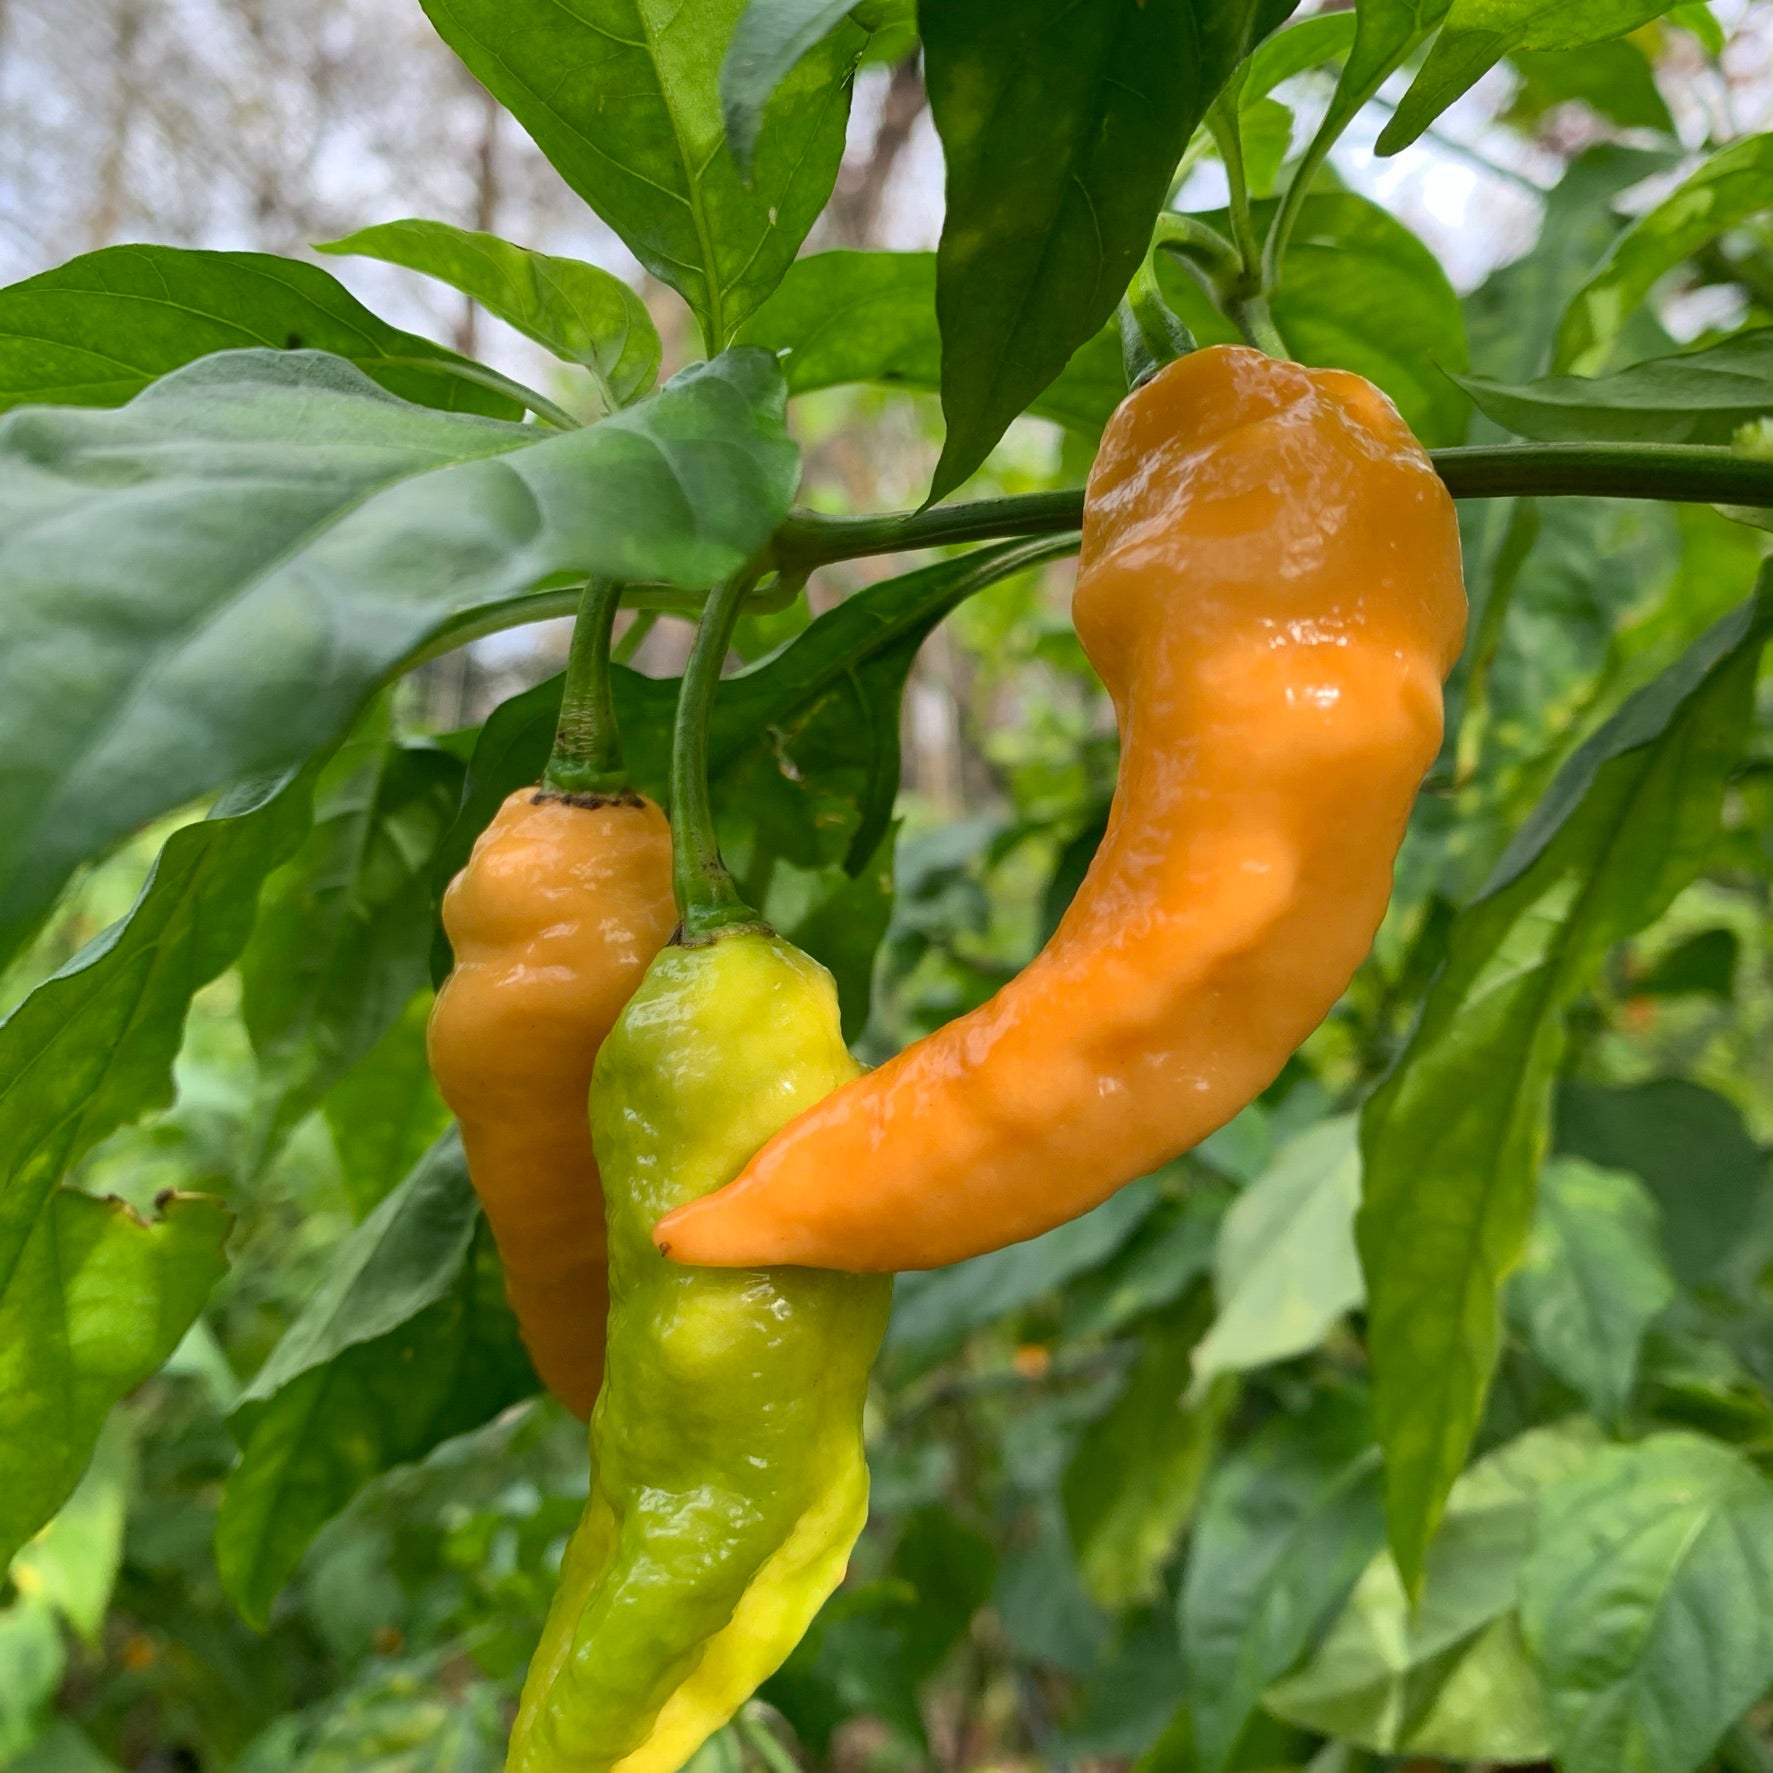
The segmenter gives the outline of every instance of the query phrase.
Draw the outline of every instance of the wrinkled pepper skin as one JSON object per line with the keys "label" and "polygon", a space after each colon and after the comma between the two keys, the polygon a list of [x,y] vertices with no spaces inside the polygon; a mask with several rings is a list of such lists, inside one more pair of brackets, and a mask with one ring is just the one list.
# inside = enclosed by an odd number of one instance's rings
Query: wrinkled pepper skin
{"label": "wrinkled pepper skin", "polygon": [[1045,950],[996,996],[819,1105],[767,1145],[732,1187],[666,1218],[659,1245],[686,1264],[803,1263],[861,1271],[932,1268],[1033,1236],[1074,1217],[1216,1130],[1265,1088],[1343,992],[1375,936],[1414,797],[1442,739],[1441,685],[1460,651],[1466,614],[1454,506],[1431,464],[1384,395],[1353,374],[1302,368],[1241,347],[1214,347],[1174,362],[1124,402],[1109,426],[1089,483],[1074,618],[1079,637],[1114,701],[1123,748],[1107,834],[1080,891]]}
{"label": "wrinkled pepper skin", "polygon": [[670,947],[657,959],[598,1055],[591,1116],[607,1201],[611,1300],[607,1374],[591,1427],[593,1485],[526,1683],[508,1762],[509,1773],[673,1773],[785,1658],[841,1577],[867,1512],[867,1474],[860,1427],[868,1373],[886,1324],[891,1281],[818,1271],[695,1271],[662,1260],[650,1235],[661,1212],[724,1185],[775,1130],[858,1072],[842,1041],[836,992],[825,969],[772,935],[742,932],[694,948]]}
{"label": "wrinkled pepper skin", "polygon": [[527,788],[507,798],[444,896],[443,919],[457,962],[437,997],[428,1032],[429,1063],[443,1097],[460,1122],[469,1170],[501,1254],[507,1292],[537,1370],[547,1387],[582,1420],[590,1416],[602,1376],[606,1302],[604,1211],[585,1108],[597,1051],[675,925],[669,828],[659,807],[638,797],[604,800],[562,797]]}

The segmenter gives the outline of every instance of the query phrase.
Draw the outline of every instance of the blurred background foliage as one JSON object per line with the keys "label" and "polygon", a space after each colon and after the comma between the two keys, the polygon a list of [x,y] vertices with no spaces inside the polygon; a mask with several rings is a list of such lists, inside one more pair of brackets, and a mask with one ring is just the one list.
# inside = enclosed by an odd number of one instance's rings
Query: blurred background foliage
{"label": "blurred background foliage", "polygon": [[[1464,515],[1477,638],[1454,685],[1452,734],[1411,836],[1381,942],[1344,1002],[1258,1104],[1184,1160],[1037,1242],[902,1283],[868,1415],[875,1512],[849,1581],[763,1696],[701,1752],[696,1772],[989,1767],[1290,1768],[1531,1760],[1543,1753],[1507,1610],[1485,1586],[1496,1544],[1459,1535],[1434,1575],[1443,1635],[1412,1639],[1388,1582],[1366,1416],[1351,1106],[1396,1053],[1447,928],[1575,745],[1745,592],[1768,539],[1711,511],[1583,500],[1473,504]],[[241,1396],[361,1225],[445,1123],[421,1063],[437,850],[481,721],[557,665],[565,637],[552,626],[484,642],[426,668],[328,773],[316,834],[271,884],[255,949],[196,1000],[168,1115],[111,1137],[83,1163],[79,1185],[145,1207],[167,1187],[213,1191],[239,1215],[230,1272],[169,1364],[116,1412],[76,1497],[14,1563],[0,1611],[0,1764],[12,1773],[470,1773],[498,1768],[515,1692],[587,1481],[583,1430],[533,1398],[371,1479],[318,1534],[255,1630],[224,1591],[214,1550],[224,1485],[253,1419]],[[1764,1152],[1773,1135],[1773,762],[1764,740],[1732,789],[1711,864],[1582,1001],[1531,1258],[1508,1292],[1508,1349],[1492,1403],[1460,1519],[1510,1521],[1496,1486],[1530,1492],[1571,1458],[1569,1418],[1697,1428],[1773,1471],[1773,1205]],[[297,251],[391,212],[442,215],[641,275],[402,1],[0,0],[0,268],[7,280],[119,238]],[[1773,5],[1736,3],[1697,17],[1578,52],[1517,56],[1452,110],[1406,172],[1352,135],[1331,178],[1426,240],[1453,281],[1443,295],[1369,268],[1353,299],[1426,303],[1478,373],[1519,380],[1629,201],[1641,208],[1691,152],[1773,120]],[[907,688],[892,901],[858,1049],[875,1060],[982,1000],[1028,959],[1066,904],[1100,832],[1116,762],[1111,714],[1069,628],[1064,568],[1008,580],[967,603],[922,648]],[[321,903],[347,922],[407,1004],[370,1049],[339,1060],[252,1036],[254,958]],[[914,56],[865,70],[839,196],[812,244],[933,245],[941,166]],[[844,388],[796,403],[812,503],[839,512],[915,503],[941,445],[929,397]],[[1773,317],[1773,218],[1709,247],[1634,324],[1627,359]],[[8,1006],[127,908],[168,825],[90,871],[3,987]],[[388,316],[537,377],[522,341],[399,272],[354,261],[340,270]],[[972,484],[978,494],[1078,483],[1088,444],[1025,419]],[[853,562],[740,633],[740,654],[759,658],[887,567]],[[383,1404],[443,1356],[441,1316],[352,1379]],[[1263,103],[1274,164],[1301,144],[1329,86],[1307,73]],[[1330,1635],[1267,1699],[1256,1617],[1280,1640]],[[688,631],[669,619],[629,642],[649,675],[675,671]],[[327,845],[359,829],[368,792],[382,857],[341,874]],[[1454,437],[1496,435],[1440,382],[1428,390]],[[1773,1735],[1739,1727],[1718,1764],[1766,1769]],[[1209,157],[1183,201],[1206,210],[1224,191]]]}

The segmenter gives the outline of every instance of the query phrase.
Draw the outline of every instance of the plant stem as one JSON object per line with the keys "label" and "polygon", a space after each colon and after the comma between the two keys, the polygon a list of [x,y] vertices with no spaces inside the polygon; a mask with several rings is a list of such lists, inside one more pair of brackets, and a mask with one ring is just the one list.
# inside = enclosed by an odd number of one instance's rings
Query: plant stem
{"label": "plant stem", "polygon": [[1238,278],[1244,266],[1237,249],[1209,224],[1196,217],[1172,212],[1160,213],[1154,228],[1153,249],[1168,251],[1206,270],[1214,282]]}
{"label": "plant stem", "polygon": [[759,574],[749,567],[717,586],[708,598],[682,678],[673,741],[670,820],[673,845],[674,888],[681,922],[679,942],[692,946],[717,939],[724,931],[764,927],[756,911],[744,902],[719,852],[708,781],[708,730],[722,669],[742,606]]}
{"label": "plant stem", "polygon": [[[1430,452],[1435,466],[1455,499],[1530,496],[1589,496],[1773,507],[1773,461],[1757,460],[1721,446],[1620,443],[1553,443],[1462,447]],[[943,506],[912,512],[848,518],[793,512],[777,532],[776,556],[801,571],[848,558],[929,548],[1014,535],[1044,535],[1077,528],[1083,519],[1083,491],[1073,489]]]}
{"label": "plant stem", "polygon": [[654,608],[638,612],[622,640],[615,648],[613,655],[616,662],[626,664],[631,662],[658,623],[660,612]]}
{"label": "plant stem", "polygon": [[1247,342],[1270,355],[1283,358],[1289,354],[1270,312],[1265,285],[1262,250],[1251,209],[1239,122],[1235,107],[1221,100],[1210,110],[1208,123],[1226,171],[1231,225],[1240,268],[1237,278],[1220,286],[1221,305]]}
{"label": "plant stem", "polygon": [[983,500],[917,511],[839,518],[809,511],[792,512],[775,534],[774,555],[782,571],[809,571],[830,562],[876,554],[900,552],[1003,537],[1051,534],[1077,528],[1081,521],[1082,490],[1068,490]]}
{"label": "plant stem", "polygon": [[1130,390],[1137,390],[1170,362],[1197,349],[1197,340],[1166,302],[1155,278],[1154,247],[1148,250],[1116,312],[1121,342],[1125,380]]}
{"label": "plant stem", "polygon": [[[1432,21],[1407,34],[1382,61],[1367,68],[1364,78],[1354,87],[1345,90],[1346,68],[1322,122],[1296,164],[1270,225],[1263,255],[1262,287],[1271,293],[1280,287],[1284,257],[1298,218],[1318,173],[1344,131],[1394,71],[1403,64],[1441,20],[1437,14]],[[1360,52],[1360,38],[1358,34],[1350,61]]]}
{"label": "plant stem", "polygon": [[563,795],[614,796],[630,791],[622,760],[618,725],[611,692],[610,669],[613,626],[623,587],[612,580],[592,579],[584,590],[571,642],[554,745],[542,779],[544,788]]}

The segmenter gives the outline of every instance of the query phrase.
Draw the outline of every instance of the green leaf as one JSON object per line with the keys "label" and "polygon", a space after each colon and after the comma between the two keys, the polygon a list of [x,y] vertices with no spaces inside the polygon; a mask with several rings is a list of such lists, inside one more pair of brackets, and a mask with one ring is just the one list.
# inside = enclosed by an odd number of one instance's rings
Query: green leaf
{"label": "green leaf", "polygon": [[1159,1203],[1155,1185],[1148,1178],[1127,1186],[1088,1213],[1038,1237],[943,1269],[901,1275],[896,1283],[888,1347],[919,1348],[950,1343],[972,1329],[1001,1318],[1056,1291],[1068,1281],[1096,1267],[1121,1247]]}
{"label": "green leaf", "polygon": [[1626,37],[1590,44],[1575,51],[1517,52],[1510,59],[1523,81],[1505,116],[1511,123],[1531,129],[1551,108],[1574,100],[1583,102],[1623,129],[1650,129],[1673,136],[1677,128],[1654,79],[1652,64],[1638,43]]}
{"label": "green leaf", "polygon": [[[1464,440],[1468,417],[1467,403],[1443,371],[1462,371],[1467,361],[1463,314],[1457,296],[1432,252],[1405,226],[1373,202],[1351,193],[1312,196],[1303,204],[1272,305],[1276,322],[1297,360],[1315,366],[1348,368],[1372,381],[1394,400],[1414,433],[1431,448]],[[1232,342],[1236,331],[1210,304],[1192,274],[1165,254],[1158,268],[1162,292],[1202,343]],[[1257,226],[1265,233],[1275,214],[1275,204],[1255,205]],[[1205,218],[1223,228],[1223,214]]]}
{"label": "green leaf", "polygon": [[260,1100],[249,1162],[256,1169],[330,1089],[376,1046],[425,979],[431,935],[430,906],[433,853],[456,815],[464,771],[459,761],[436,747],[386,742],[379,733],[343,748],[316,783],[313,827],[302,847],[265,885],[255,931],[241,958],[242,1015],[260,1065]]}
{"label": "green leaf", "polygon": [[360,1218],[372,1209],[415,1164],[445,1128],[450,1117],[429,1070],[425,1036],[434,996],[428,989],[415,994],[369,1054],[328,1094],[323,1107],[353,1206]]}
{"label": "green leaf", "polygon": [[1714,153],[1674,191],[1629,225],[1616,239],[1609,253],[1571,300],[1558,328],[1554,369],[1589,376],[1604,368],[1626,325],[1646,301],[1658,281],[1690,255],[1750,217],[1773,208],[1773,133],[1746,137]]}
{"label": "green leaf", "polygon": [[94,1197],[64,1187],[53,1190],[9,1269],[0,1304],[0,1561],[5,1561],[63,1505],[86,1469],[107,1415],[122,1396],[156,1371],[175,1349],[227,1265],[222,1251],[233,1217],[220,1202],[203,1195],[169,1194],[160,1198],[158,1218],[146,1222],[121,1200]]}
{"label": "green leaf", "polygon": [[1631,1395],[1645,1331],[1674,1298],[1675,1286],[1660,1249],[1658,1205],[1641,1182],[1625,1171],[1601,1169],[1577,1158],[1550,1161],[1540,1175],[1538,1209],[1524,1260],[1509,1288],[1509,1302],[1536,1355],[1604,1420],[1617,1421]]}
{"label": "green leaf", "polygon": [[1011,422],[1107,322],[1142,256],[1180,155],[1254,34],[1251,0],[1036,0],[1011,8],[995,0],[926,0],[920,11],[930,104],[946,156],[946,214],[938,252],[937,309],[942,338],[942,399],[948,432],[929,495],[933,501],[954,489],[980,465]]}
{"label": "green leaf", "polygon": [[1668,0],[1453,0],[1440,34],[1396,112],[1378,138],[1377,153],[1392,155],[1416,140],[1433,121],[1501,59],[1515,50],[1542,51],[1573,49],[1618,37],[1665,12]]}
{"label": "green leaf", "polygon": [[[64,1719],[55,1719],[21,1756],[6,1763],[8,1773],[123,1773],[116,1763],[100,1752],[83,1732]],[[0,1722],[0,1739],[6,1727]]]}
{"label": "green leaf", "polygon": [[1572,1079],[1562,1082],[1557,1103],[1556,1149],[1606,1168],[1633,1172],[1647,1185],[1660,1207],[1664,1246],[1674,1273],[1683,1284],[1696,1289],[1718,1284],[1744,1249],[1755,1221],[1766,1168],[1763,1156],[1733,1102],[1689,1080],[1660,1079],[1629,1089],[1613,1089]]}
{"label": "green leaf", "polygon": [[[794,263],[773,295],[740,329],[737,342],[762,346],[780,354],[791,395],[859,381],[932,393],[941,387],[941,343],[936,318],[936,256],[928,253],[839,250],[806,256]],[[1032,399],[1028,411],[1094,438],[1127,392],[1118,335],[1110,325],[1085,342],[1055,378]]]}
{"label": "green leaf", "polygon": [[1731,999],[1741,952],[1741,943],[1734,929],[1720,928],[1698,932],[1665,953],[1647,970],[1633,975],[1629,982],[1633,997],[1660,997],[1702,995]]}
{"label": "green leaf", "polygon": [[1454,377],[1487,416],[1517,435],[1544,441],[1616,441],[1727,444],[1740,427],[1773,413],[1773,328],[1739,334],[1711,347],[1636,364],[1612,375],[1597,377],[1554,376],[1523,384],[1507,384],[1476,377]]}
{"label": "green leaf", "polygon": [[756,135],[748,184],[726,143],[719,87],[722,61],[745,0],[424,0],[430,21],[476,76],[516,117],[571,187],[620,235],[647,270],[678,291],[697,315],[709,353],[720,350],[780,279],[830,194],[843,153],[850,98],[850,74],[867,37],[858,25],[841,25],[811,46],[776,89]]}
{"label": "green leaf", "polygon": [[1576,752],[1502,858],[1485,889],[1452,926],[1447,957],[1408,1048],[1363,1115],[1364,1201],[1356,1227],[1369,1294],[1368,1328],[1393,1545],[1410,1587],[1478,1422],[1498,1350],[1497,1293],[1522,1256],[1532,1221],[1534,1180],[1546,1141],[1550,1087],[1564,1044],[1562,1010],[1592,979],[1609,948],[1657,917],[1703,862],[1715,835],[1725,785],[1747,738],[1758,659],[1773,618],[1773,573],[1766,573],[1756,596],[1708,631],[1677,664],[1630,700]]}
{"label": "green leaf", "polygon": [[90,1648],[98,1648],[121,1558],[126,1514],[134,1473],[132,1429],[126,1414],[113,1412],[100,1434],[90,1464],[63,1508],[15,1556],[9,1571],[16,1593],[51,1605]]}
{"label": "green leaf", "polygon": [[337,743],[376,686],[455,616],[511,601],[541,584],[595,574],[700,590],[747,561],[787,511],[798,459],[783,430],[784,391],[772,360],[749,350],[691,367],[652,398],[585,430],[537,441],[535,429],[431,412],[394,400],[342,361],[311,353],[221,355],[173,374],[117,412],[23,409],[0,419],[0,580],[8,587],[9,641],[0,657],[0,744],[8,758],[0,811],[10,841],[0,872],[0,954],[31,928],[71,869],[142,823],[231,778],[280,767]]}
{"label": "green leaf", "polygon": [[1386,80],[1436,28],[1447,12],[1451,0],[1361,0],[1355,9],[1355,38],[1319,132],[1319,141],[1332,142],[1339,138],[1355,115],[1372,99]]}
{"label": "green leaf", "polygon": [[1198,1401],[1182,1399],[1194,1350],[1210,1316],[1210,1299],[1198,1288],[1193,1295],[1141,1327],[1138,1351],[1123,1386],[1106,1411],[1087,1426],[1064,1473],[1061,1494],[1081,1576],[1095,1600],[1110,1611],[1159,1599],[1161,1574],[1193,1513],[1221,1427],[1236,1397],[1229,1383],[1210,1388]]}
{"label": "green leaf", "polygon": [[1345,1313],[1363,1303],[1364,1287],[1352,1228],[1362,1185],[1355,1116],[1340,1116],[1313,1127],[1284,1144],[1271,1165],[1233,1201],[1222,1222],[1216,1262],[1218,1315],[1193,1354],[1193,1376],[1197,1391],[1220,1374],[1244,1371],[1291,1358],[1317,1347]]}
{"label": "green leaf", "polygon": [[217,1522],[216,1552],[224,1587],[249,1622],[263,1626],[273,1601],[315,1534],[372,1477],[480,1424],[537,1389],[483,1228],[458,1137],[452,1129],[339,1249],[330,1271],[244,1393],[229,1420],[243,1457],[227,1481]]}
{"label": "green leaf", "polygon": [[1179,1198],[1165,1199],[1110,1261],[1079,1281],[1069,1294],[1064,1328],[1067,1337],[1112,1336],[1180,1299],[1196,1281],[1212,1273],[1219,1227],[1225,1208],[1225,1194],[1197,1175]]}
{"label": "green leaf", "polygon": [[869,1022],[875,958],[890,921],[894,887],[893,864],[897,829],[895,824],[853,878],[838,863],[810,874],[779,863],[763,908],[764,916],[776,928],[793,931],[792,941],[831,972],[838,988],[844,1040],[857,1041]]}
{"label": "green leaf", "polygon": [[1313,68],[1347,56],[1355,44],[1358,25],[1357,13],[1351,11],[1311,17],[1277,32],[1259,45],[1234,81],[1241,107],[1252,105],[1287,80]]}
{"label": "green leaf", "polygon": [[1056,1503],[1044,1502],[1033,1511],[1032,1534],[1006,1552],[993,1595],[993,1605],[1009,1647],[1016,1656],[1078,1678],[1098,1667],[1113,1630],[1110,1619],[1096,1606],[1083,1585],[1071,1549],[1065,1525]]}
{"label": "green leaf", "polygon": [[594,265],[528,250],[490,234],[429,220],[403,219],[369,227],[317,248],[331,254],[366,256],[409,268],[445,282],[565,361],[586,367],[595,376],[606,412],[624,406],[651,391],[661,362],[661,343],[645,304],[627,282]]}
{"label": "green leaf", "polygon": [[1361,1575],[1343,1611],[1305,1667],[1268,1690],[1262,1703],[1281,1718],[1370,1750],[1450,1760],[1514,1763],[1545,1759],[1550,1747],[1544,1696],[1523,1648],[1515,1612],[1517,1585],[1532,1539],[1540,1494],[1599,1457],[1600,1438],[1593,1424],[1581,1418],[1523,1434],[1483,1460],[1461,1478],[1449,1502],[1443,1533],[1430,1550],[1420,1598],[1413,1607],[1390,1554],[1381,1552]]}
{"label": "green leaf", "polygon": [[1192,1703],[1195,1746],[1205,1773],[1223,1773],[1263,1691],[1311,1650],[1342,1606],[1358,1575],[1383,1546],[1384,1526],[1380,1465],[1365,1404],[1338,1390],[1316,1392],[1301,1416],[1277,1418],[1223,1463],[1209,1484],[1194,1533],[1179,1605],[1182,1651]]}
{"label": "green leaf", "polygon": [[[1670,166],[1672,154],[1605,144],[1590,149],[1570,163],[1559,182],[1547,193],[1539,237],[1529,252],[1493,273],[1464,303],[1473,361],[1484,375],[1505,382],[1526,381],[1550,368],[1550,340],[1569,301],[1625,226],[1612,207],[1621,192]],[[1508,501],[1490,501],[1483,509],[1507,513]]]}
{"label": "green leaf", "polygon": [[812,49],[840,27],[856,6],[856,0],[751,0],[737,21],[720,73],[720,89],[727,144],[742,174],[750,178],[765,111],[772,96],[799,61]]}
{"label": "green leaf", "polygon": [[1675,5],[1669,8],[1666,15],[1667,21],[1690,31],[1697,36],[1708,53],[1715,57],[1722,53],[1726,45],[1725,32],[1705,0],[1688,0],[1688,3]]}
{"label": "green leaf", "polygon": [[10,1768],[18,1757],[32,1745],[46,1719],[66,1670],[67,1654],[55,1612],[47,1603],[27,1599],[0,1610],[0,1763]]}
{"label": "green leaf", "polygon": [[450,370],[468,361],[428,340],[382,323],[323,269],[265,254],[203,251],[155,245],[105,247],[0,291],[0,412],[23,403],[109,407],[128,401],[154,380],[210,354],[252,347],[321,350],[346,359],[391,393],[429,407],[519,419],[523,408],[516,402]]}
{"label": "green leaf", "polygon": [[[282,778],[243,785],[225,796],[207,818],[170,835],[129,913],[95,939],[0,1022],[0,1302],[10,1302],[29,1245],[47,1242],[46,1221],[56,1185],[80,1157],[113,1131],[169,1104],[174,1098],[173,1063],[182,1042],[187,1009],[194,993],[232,964],[250,935],[259,887],[268,873],[299,844],[309,816],[306,782]],[[36,1259],[53,1261],[53,1252],[39,1246]]]}
{"label": "green leaf", "polygon": [[1531,1555],[1521,1572],[1521,1623],[1545,1684],[1559,1765],[1567,1773],[1691,1773],[1705,1762],[1729,1726],[1762,1695],[1773,1677],[1773,1488],[1745,1459],[1712,1442],[1687,1434],[1660,1434],[1634,1446],[1609,1448],[1546,1493]]}

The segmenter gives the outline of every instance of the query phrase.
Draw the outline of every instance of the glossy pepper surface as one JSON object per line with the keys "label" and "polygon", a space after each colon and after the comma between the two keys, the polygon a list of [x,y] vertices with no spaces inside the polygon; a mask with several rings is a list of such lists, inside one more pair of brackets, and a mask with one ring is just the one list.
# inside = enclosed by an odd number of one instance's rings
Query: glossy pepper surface
{"label": "glossy pepper surface", "polygon": [[591,1114],[608,1207],[611,1302],[607,1375],[592,1423],[593,1486],[527,1679],[508,1763],[511,1773],[673,1773],[785,1658],[842,1575],[866,1514],[867,1476],[860,1425],[868,1371],[886,1325],[890,1281],[817,1271],[695,1271],[664,1261],[650,1239],[660,1213],[727,1183],[772,1132],[857,1072],[842,1040],[835,989],[823,968],[771,934],[739,933],[661,953],[598,1056]]}
{"label": "glossy pepper surface", "polygon": [[590,1415],[602,1375],[606,1303],[604,1210],[585,1107],[597,1051],[675,924],[669,828],[659,807],[639,797],[567,797],[529,788],[508,796],[444,897],[443,920],[457,961],[433,1009],[428,1035],[430,1068],[460,1124],[469,1170],[501,1253],[507,1291],[538,1372],[549,1389],[581,1419]]}
{"label": "glossy pepper surface", "polygon": [[1388,901],[1393,866],[1416,792],[1442,738],[1441,685],[1461,646],[1466,612],[1454,507],[1428,459],[1385,396],[1351,373],[1305,369],[1242,347],[1217,347],[1177,360],[1124,402],[1109,426],[1088,486],[1074,625],[1115,706],[1123,750],[1107,832],[1081,889],[1044,951],[995,997],[816,1106],[765,1147],[730,1189],[673,1213],[657,1229],[661,1247],[688,1264],[805,1263],[864,1271],[935,1267],[1035,1235],[1080,1214],[1221,1126],[1265,1087],[1331,1007],[1366,954]]}

